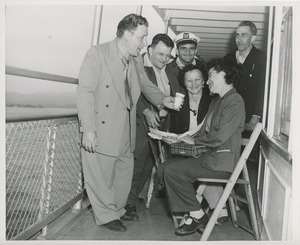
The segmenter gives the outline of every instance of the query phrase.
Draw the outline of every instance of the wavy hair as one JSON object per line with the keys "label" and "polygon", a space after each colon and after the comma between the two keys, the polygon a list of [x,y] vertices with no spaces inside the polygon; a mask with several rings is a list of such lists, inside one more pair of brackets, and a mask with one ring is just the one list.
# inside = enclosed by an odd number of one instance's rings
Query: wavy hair
{"label": "wavy hair", "polygon": [[246,72],[244,66],[241,64],[237,64],[235,60],[232,58],[212,58],[207,64],[207,69],[209,70],[213,68],[218,73],[222,71],[226,74],[224,77],[227,84],[233,84],[233,85],[238,91],[244,88],[244,81],[246,77]]}
{"label": "wavy hair", "polygon": [[122,37],[126,29],[128,31],[132,31],[134,30],[140,25],[144,25],[148,27],[149,23],[148,23],[147,19],[140,15],[134,14],[133,13],[124,17],[119,23],[117,27],[117,32],[116,34],[118,38]]}

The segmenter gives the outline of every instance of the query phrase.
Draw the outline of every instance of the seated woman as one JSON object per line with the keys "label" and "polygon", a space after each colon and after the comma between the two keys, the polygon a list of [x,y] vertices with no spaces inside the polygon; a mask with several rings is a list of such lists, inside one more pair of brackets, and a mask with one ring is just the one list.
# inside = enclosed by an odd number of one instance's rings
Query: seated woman
{"label": "seated woman", "polygon": [[[209,105],[211,101],[211,96],[209,95],[209,91],[208,87],[205,83],[208,78],[208,74],[205,66],[201,64],[199,65],[188,64],[180,71],[179,76],[179,84],[181,88],[180,92],[185,95],[184,101],[182,106],[179,111],[171,111],[170,114],[171,114],[170,131],[172,133],[181,134],[185,132],[193,129],[203,122],[203,120],[208,110]],[[165,189],[163,183],[159,182],[158,191],[156,195],[157,198],[165,197]]]}
{"label": "seated woman", "polygon": [[229,177],[240,156],[241,142],[241,134],[244,129],[245,119],[245,109],[244,102],[237,90],[244,78],[244,68],[240,65],[235,65],[223,59],[213,59],[207,64],[209,71],[209,76],[207,84],[211,93],[219,95],[214,97],[210,105],[202,126],[198,133],[193,137],[187,136],[183,139],[186,143],[204,145],[208,148],[207,152],[198,158],[176,157],[165,162],[158,169],[158,176],[164,180],[170,207],[172,212],[189,212],[189,216],[185,223],[175,230],[175,234],[180,235],[186,235],[194,233],[199,227],[205,227],[208,221],[208,216],[202,209],[196,197],[196,192],[193,186],[194,180],[199,177]]}

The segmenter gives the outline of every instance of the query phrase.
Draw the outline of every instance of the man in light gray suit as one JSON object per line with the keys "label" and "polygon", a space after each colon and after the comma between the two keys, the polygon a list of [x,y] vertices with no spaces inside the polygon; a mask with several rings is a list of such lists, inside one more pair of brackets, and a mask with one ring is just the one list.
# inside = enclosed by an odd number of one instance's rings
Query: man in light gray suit
{"label": "man in light gray suit", "polygon": [[116,231],[126,231],[126,227],[121,221],[124,214],[126,202],[130,189],[133,171],[133,153],[135,146],[136,120],[136,104],[140,95],[141,91],[150,102],[159,109],[165,107],[172,108],[174,97],[166,97],[148,78],[144,70],[142,58],[140,52],[145,45],[144,41],[148,33],[148,22],[144,17],[134,14],[129,14],[122,19],[118,25],[117,32],[117,38],[109,42],[91,47],[88,51],[81,66],[79,76],[79,84],[77,90],[77,105],[82,145],[81,150],[85,183],[88,195],[94,212],[95,220],[98,225],[104,225],[109,229]]}

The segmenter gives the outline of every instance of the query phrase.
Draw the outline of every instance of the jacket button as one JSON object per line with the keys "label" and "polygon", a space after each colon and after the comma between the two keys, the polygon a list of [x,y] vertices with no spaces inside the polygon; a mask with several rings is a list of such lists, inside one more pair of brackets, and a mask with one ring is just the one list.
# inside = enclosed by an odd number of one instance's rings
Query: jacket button
{"label": "jacket button", "polygon": [[106,106],[107,107],[109,107],[108,103]]}
{"label": "jacket button", "polygon": [[102,124],[105,124],[105,121],[102,121]]}
{"label": "jacket button", "polygon": [[109,85],[106,85],[106,88],[109,88]]}

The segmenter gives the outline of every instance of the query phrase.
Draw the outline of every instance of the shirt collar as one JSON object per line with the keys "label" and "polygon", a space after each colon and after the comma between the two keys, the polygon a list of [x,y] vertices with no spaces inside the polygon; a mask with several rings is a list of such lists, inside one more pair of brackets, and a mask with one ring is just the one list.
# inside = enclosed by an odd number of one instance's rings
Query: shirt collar
{"label": "shirt collar", "polygon": [[245,56],[241,56],[239,50],[236,51],[236,57],[240,57],[244,60],[245,60],[251,51],[253,47],[253,45],[251,45],[251,47],[248,51]]}
{"label": "shirt collar", "polygon": [[147,67],[151,67],[155,70],[159,72],[160,72],[164,70],[165,70],[166,66],[164,68],[160,69],[159,69],[154,66],[153,65],[150,60],[149,54],[147,53],[145,53],[144,58],[144,66]]}
{"label": "shirt collar", "polygon": [[[178,56],[176,59],[176,63],[181,70],[185,65],[186,64],[183,64],[180,60]],[[192,63],[194,65],[196,65],[196,62],[195,57]]]}

